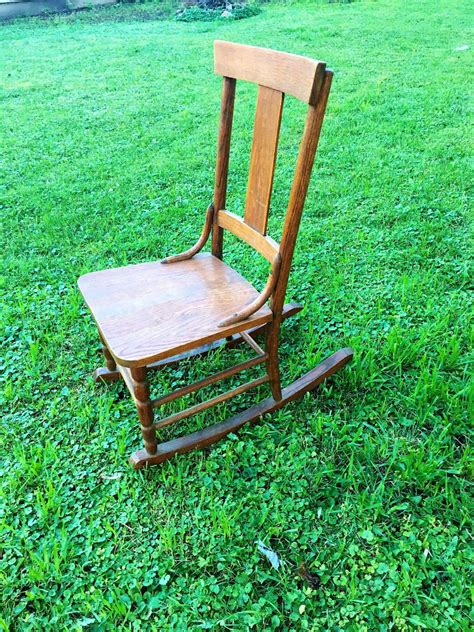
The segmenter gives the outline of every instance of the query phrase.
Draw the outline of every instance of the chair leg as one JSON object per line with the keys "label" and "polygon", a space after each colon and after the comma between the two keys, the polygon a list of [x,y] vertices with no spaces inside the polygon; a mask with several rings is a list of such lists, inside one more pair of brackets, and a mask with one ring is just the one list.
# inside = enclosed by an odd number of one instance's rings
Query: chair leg
{"label": "chair leg", "polygon": [[154,417],[153,408],[150,400],[149,387],[146,377],[147,373],[146,367],[130,368],[136,405],[140,421],[141,430],[146,451],[151,455],[156,454],[157,448],[156,432],[153,425]]}
{"label": "chair leg", "polygon": [[282,395],[280,375],[278,351],[278,340],[280,325],[276,320],[272,322],[267,331],[265,349],[268,356],[267,361],[267,370],[270,380],[270,386],[273,398],[276,402],[282,399]]}
{"label": "chair leg", "polygon": [[101,334],[99,339],[101,339],[102,351],[106,363],[106,367],[102,367],[95,370],[93,376],[95,382],[97,383],[106,381],[105,382],[109,383],[118,381],[120,377],[117,367],[116,363],[107,346]]}
{"label": "chair leg", "polygon": [[106,362],[106,366],[109,371],[112,372],[117,370],[116,362],[111,354],[104,341],[102,341],[102,352],[104,356]]}
{"label": "chair leg", "polygon": [[259,420],[264,415],[269,414],[283,407],[288,403],[300,398],[306,393],[314,390],[321,383],[351,360],[353,353],[351,349],[347,348],[338,351],[327,358],[303,376],[282,390],[282,396],[277,402],[272,396],[237,414],[223,422],[218,423],[187,435],[159,444],[155,454],[150,454],[145,450],[139,450],[131,455],[130,462],[134,469],[138,469],[161,463],[179,454],[185,453],[195,449],[201,449],[218,441],[230,433],[234,433],[245,424]]}

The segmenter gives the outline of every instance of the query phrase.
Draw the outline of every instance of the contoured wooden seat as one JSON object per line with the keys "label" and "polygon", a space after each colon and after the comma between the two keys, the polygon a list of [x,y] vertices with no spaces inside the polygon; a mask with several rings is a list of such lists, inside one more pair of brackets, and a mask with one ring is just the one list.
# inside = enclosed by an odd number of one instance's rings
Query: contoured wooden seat
{"label": "contoured wooden seat", "polygon": [[[214,199],[207,209],[202,235],[190,249],[157,262],[146,263],[86,274],[78,280],[79,288],[97,323],[106,365],[95,372],[96,381],[112,382],[123,378],[137,407],[145,448],[132,454],[131,462],[135,468],[159,463],[177,454],[211,444],[245,424],[279,408],[314,388],[351,359],[352,350],[342,349],[287,387],[281,388],[278,353],[280,327],[283,320],[301,310],[301,305],[284,305],[284,299],[297,235],[333,74],[323,62],[276,51],[220,41],[215,41],[215,71],[224,77],[218,140]],[[266,234],[281,118],[285,93],[308,103],[308,111],[280,244]],[[236,80],[244,80],[259,84],[244,217],[240,218],[225,208],[228,169]],[[249,360],[155,399],[150,399],[147,372],[208,351],[218,345],[234,345],[245,341],[257,355]],[[158,444],[156,432],[159,428],[179,421],[268,381],[272,395],[229,419],[189,435]],[[261,293],[239,274],[223,262],[223,235],[226,230],[248,243],[270,263],[269,277]],[[259,364],[266,365],[264,375],[180,412],[155,421],[154,409]],[[211,253],[200,253],[212,233]],[[258,343],[260,337],[265,337],[265,350]]]}
{"label": "contoured wooden seat", "polygon": [[166,266],[159,262],[147,263],[86,274],[79,281],[79,286],[87,304],[93,314],[106,345],[117,362],[126,367],[134,367],[152,363],[254,326],[269,322],[272,318],[272,312],[266,304],[244,321],[224,327],[219,326],[223,319],[239,309],[242,305],[258,298],[258,291],[239,274],[216,257],[207,253],[199,253],[194,258]]}

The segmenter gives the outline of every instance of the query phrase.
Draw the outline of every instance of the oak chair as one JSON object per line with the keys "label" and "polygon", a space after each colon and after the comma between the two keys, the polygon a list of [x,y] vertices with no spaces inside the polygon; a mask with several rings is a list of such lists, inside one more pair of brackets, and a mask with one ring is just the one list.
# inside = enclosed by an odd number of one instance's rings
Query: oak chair
{"label": "oak chair", "polygon": [[[224,77],[218,140],[214,200],[208,207],[201,236],[191,249],[163,260],[85,274],[77,283],[97,323],[106,366],[95,371],[95,380],[109,382],[124,379],[137,408],[145,448],[131,454],[130,462],[136,468],[159,463],[177,454],[210,445],[245,424],[280,408],[314,388],[353,358],[351,349],[341,349],[286,388],[281,387],[278,357],[279,335],[282,321],[303,309],[299,304],[283,304],[299,226],[333,75],[324,63],[296,55],[222,41],[215,41],[215,72]],[[284,94],[292,95],[309,105],[280,245],[266,234]],[[226,209],[226,193],[236,79],[259,84],[245,210],[242,219]],[[256,354],[254,358],[155,399],[150,399],[147,372],[209,351],[219,345],[232,346],[246,342]],[[272,395],[227,420],[185,436],[158,444],[156,430],[179,421],[267,382]],[[223,233],[227,230],[248,244],[269,261],[271,271],[261,294],[239,274],[223,262]],[[259,364],[265,364],[265,375],[179,412],[158,420],[153,419],[155,408]],[[212,233],[211,253],[199,253]],[[264,350],[258,343],[262,336],[265,340]]]}

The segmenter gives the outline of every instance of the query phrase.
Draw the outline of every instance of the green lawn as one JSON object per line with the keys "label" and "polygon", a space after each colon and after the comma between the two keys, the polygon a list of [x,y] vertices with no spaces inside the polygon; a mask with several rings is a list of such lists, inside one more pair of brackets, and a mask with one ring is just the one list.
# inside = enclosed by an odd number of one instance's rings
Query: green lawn
{"label": "green lawn", "polygon": [[[473,50],[455,50],[467,44],[473,6],[466,0],[417,1],[379,0],[349,4],[323,3],[264,5],[261,15],[235,23],[183,23],[135,20],[132,9],[114,9],[114,21],[102,21],[101,14],[82,14],[81,19],[26,20],[0,26],[0,193],[2,268],[0,279],[2,356],[1,390],[1,627],[5,630],[187,630],[215,628],[234,630],[467,630],[471,627],[469,583],[469,397],[469,212],[468,112]],[[355,349],[355,361],[314,394],[209,449],[178,458],[149,471],[133,472],[127,466],[128,453],[142,446],[135,409],[123,386],[95,387],[90,374],[100,361],[95,329],[76,288],[76,278],[87,271],[159,258],[193,244],[212,196],[220,81],[212,72],[212,42],[217,37],[324,58],[336,72],[287,297],[305,303],[305,311],[284,325],[282,359],[285,382],[292,381],[334,350],[349,345]],[[305,106],[287,98],[269,233],[279,239]],[[239,213],[243,208],[256,87],[240,85],[238,95],[228,208]],[[242,357],[242,349],[155,376],[155,391],[166,391]],[[229,240],[229,260],[261,287],[268,266]],[[257,550],[258,539],[274,549],[284,563],[277,572]],[[222,418],[252,401],[253,393],[221,408]],[[182,432],[213,421],[214,412],[182,425]],[[298,573],[301,563],[316,577],[312,585]]]}

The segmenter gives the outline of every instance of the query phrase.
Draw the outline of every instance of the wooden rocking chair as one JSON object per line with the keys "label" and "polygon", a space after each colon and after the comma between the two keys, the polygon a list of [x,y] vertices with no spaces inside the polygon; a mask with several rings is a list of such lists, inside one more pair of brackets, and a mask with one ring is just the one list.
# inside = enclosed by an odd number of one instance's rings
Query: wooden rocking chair
{"label": "wooden rocking chair", "polygon": [[[278,409],[315,388],[352,358],[352,350],[347,348],[337,351],[312,370],[285,388],[281,388],[278,356],[279,334],[282,320],[302,310],[301,305],[284,303],[291,262],[332,78],[324,63],[296,55],[221,41],[215,41],[215,72],[224,77],[218,140],[214,201],[208,207],[202,234],[191,249],[158,262],[146,263],[86,274],[78,280],[79,288],[96,321],[102,342],[106,366],[95,371],[95,381],[112,382],[122,378],[130,391],[137,408],[145,448],[132,454],[130,460],[134,468],[161,463],[176,454],[210,445],[244,425]],[[292,95],[309,105],[280,245],[266,235],[267,225],[284,94]],[[225,209],[230,144],[236,83],[237,79],[259,84],[245,211],[243,219]],[[220,345],[232,346],[244,340],[257,354],[252,359],[155,399],[150,399],[147,372],[208,351]],[[272,395],[229,419],[188,435],[158,444],[155,430],[181,420],[258,386],[268,381]],[[271,267],[267,283],[261,293],[222,260],[224,229],[243,240],[267,259]],[[154,421],[154,408],[241,372],[259,364],[266,364],[265,375],[158,421]],[[212,233],[212,254],[198,254]],[[256,341],[265,335],[265,351]]]}

